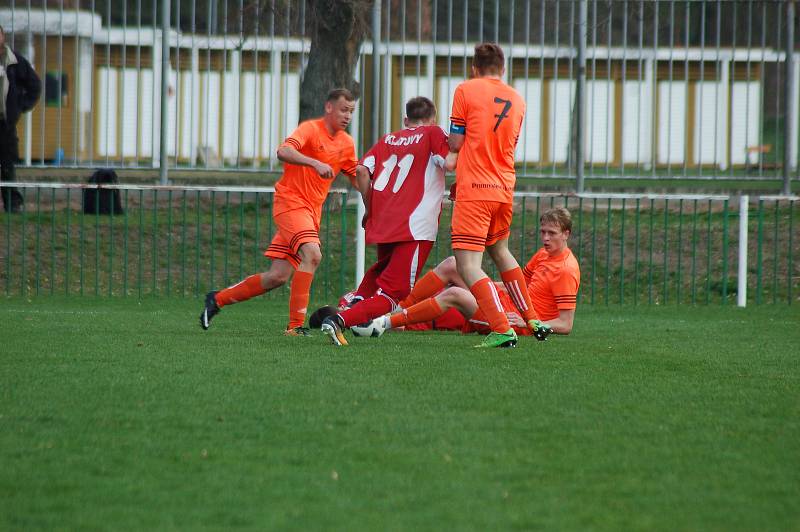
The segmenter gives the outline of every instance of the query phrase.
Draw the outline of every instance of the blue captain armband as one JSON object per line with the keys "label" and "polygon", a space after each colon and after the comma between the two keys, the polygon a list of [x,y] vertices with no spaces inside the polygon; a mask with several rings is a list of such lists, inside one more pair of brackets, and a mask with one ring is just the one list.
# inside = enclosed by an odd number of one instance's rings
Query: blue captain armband
{"label": "blue captain armband", "polygon": [[451,123],[450,128],[450,133],[454,134],[465,135],[466,130],[466,126],[460,126],[453,123]]}

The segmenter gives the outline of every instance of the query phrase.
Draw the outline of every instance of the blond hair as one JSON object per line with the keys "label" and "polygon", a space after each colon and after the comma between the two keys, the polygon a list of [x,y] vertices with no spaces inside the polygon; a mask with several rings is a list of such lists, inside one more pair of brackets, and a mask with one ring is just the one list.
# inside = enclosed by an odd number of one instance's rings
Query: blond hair
{"label": "blond hair", "polygon": [[551,223],[558,225],[562,231],[572,231],[572,220],[570,212],[564,207],[555,207],[545,211],[540,217],[540,224]]}

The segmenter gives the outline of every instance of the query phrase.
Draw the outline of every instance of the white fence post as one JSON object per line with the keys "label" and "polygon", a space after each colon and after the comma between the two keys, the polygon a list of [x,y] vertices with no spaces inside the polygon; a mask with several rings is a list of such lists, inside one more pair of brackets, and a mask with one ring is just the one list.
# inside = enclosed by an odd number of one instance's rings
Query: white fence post
{"label": "white fence post", "polygon": [[357,202],[356,227],[356,259],[355,282],[355,288],[359,285],[364,276],[365,266],[365,232],[361,224],[364,215],[366,211],[361,195],[359,193]]}
{"label": "white fence post", "polygon": [[746,307],[747,295],[747,275],[748,219],[749,195],[741,195],[739,205],[739,246],[738,269],[737,307]]}

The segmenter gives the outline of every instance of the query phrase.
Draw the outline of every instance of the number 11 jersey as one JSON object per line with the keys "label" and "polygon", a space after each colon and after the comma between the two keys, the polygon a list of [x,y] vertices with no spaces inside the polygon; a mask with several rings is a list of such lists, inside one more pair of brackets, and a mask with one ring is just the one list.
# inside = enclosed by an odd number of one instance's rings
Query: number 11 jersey
{"label": "number 11 jersey", "polygon": [[368,221],[366,227],[366,242],[371,244],[425,240],[436,241],[442,200],[445,188],[444,165],[448,151],[447,136],[439,126],[430,125],[407,128],[384,136],[365,154],[360,164],[368,169],[371,175],[371,192]]}

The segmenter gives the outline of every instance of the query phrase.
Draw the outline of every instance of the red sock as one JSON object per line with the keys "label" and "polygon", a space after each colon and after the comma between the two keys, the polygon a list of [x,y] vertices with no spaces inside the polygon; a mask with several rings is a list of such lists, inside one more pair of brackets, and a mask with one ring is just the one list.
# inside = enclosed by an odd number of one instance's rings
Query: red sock
{"label": "red sock", "polygon": [[305,321],[308,303],[310,298],[310,289],[314,274],[309,272],[295,271],[291,283],[289,307],[289,320],[288,329],[302,326]]}
{"label": "red sock", "polygon": [[409,295],[398,304],[405,309],[410,307],[424,300],[434,296],[445,287],[444,281],[436,274],[433,269],[424,275],[417,281]]}
{"label": "red sock", "polygon": [[354,295],[358,295],[366,299],[375,294],[378,289],[377,279],[382,271],[378,264],[376,264],[365,272],[364,276]]}
{"label": "red sock", "polygon": [[489,325],[493,332],[505,333],[511,328],[493,282],[487,276],[476,282],[470,289],[478,304],[480,309],[489,321]]}
{"label": "red sock", "polygon": [[246,278],[240,282],[234,285],[219,291],[215,297],[217,304],[220,308],[226,305],[241,302],[262,294],[266,292],[261,283],[261,274],[255,274]]}
{"label": "red sock", "polygon": [[537,318],[536,317],[522,270],[518,267],[501,273],[501,278],[510,297],[519,311],[521,316],[527,321]]}
{"label": "red sock", "polygon": [[[393,315],[391,318],[392,327],[398,327],[410,324],[421,323],[431,321],[441,316],[444,312],[435,298],[429,298],[406,309],[401,313]],[[398,318],[396,321],[394,316],[403,316],[403,319]]]}
{"label": "red sock", "polygon": [[384,295],[375,295],[357,303],[356,305],[339,313],[339,315],[343,320],[346,327],[357,325],[368,322],[372,319],[383,315],[391,311],[394,306],[394,301]]}

